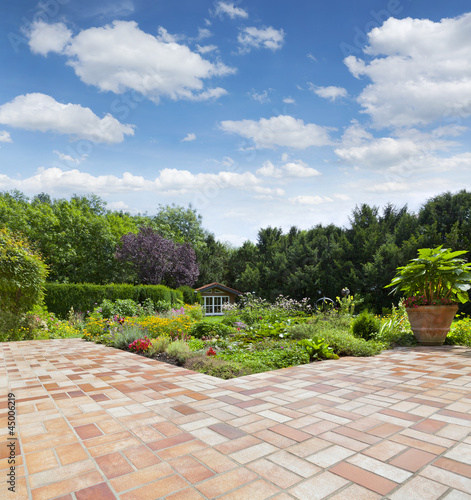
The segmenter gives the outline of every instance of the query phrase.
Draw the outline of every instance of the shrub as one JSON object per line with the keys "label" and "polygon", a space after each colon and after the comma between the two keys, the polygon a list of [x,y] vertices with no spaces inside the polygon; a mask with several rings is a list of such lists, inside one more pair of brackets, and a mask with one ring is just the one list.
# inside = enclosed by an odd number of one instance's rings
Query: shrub
{"label": "shrub", "polygon": [[315,317],[311,323],[296,325],[290,329],[291,335],[294,337],[302,334],[304,338],[312,338],[320,335],[329,345],[338,356],[373,356],[380,353],[385,347],[383,343],[373,340],[367,341],[361,338],[355,337],[350,331],[350,322],[341,317],[335,318],[336,317],[323,320]]}
{"label": "shrub", "polygon": [[471,346],[471,317],[462,317],[452,323],[450,331],[445,340],[445,344],[450,345],[458,345]]}
{"label": "shrub", "polygon": [[181,340],[177,340],[170,343],[165,352],[170,356],[174,357],[181,363],[185,362],[189,356],[190,350],[186,342]]}
{"label": "shrub", "polygon": [[142,339],[145,335],[145,331],[137,326],[133,325],[124,325],[118,329],[114,335],[114,337],[111,341],[111,345],[116,348],[124,350],[128,349],[130,344],[137,340]]}
{"label": "shrub", "polygon": [[209,337],[214,337],[218,336],[223,337],[235,331],[230,327],[222,323],[218,323],[207,321],[202,321],[193,325],[190,332],[191,336],[196,338]]}
{"label": "shrub", "polygon": [[153,339],[152,338],[149,348],[148,352],[149,356],[153,356],[156,354],[164,353],[169,345],[171,341],[169,337],[164,336]]}
{"label": "shrub", "polygon": [[305,339],[298,341],[299,345],[305,349],[308,354],[311,361],[319,359],[338,359],[338,357],[329,346],[329,344],[322,338],[313,338],[311,339]]}
{"label": "shrub", "polygon": [[381,325],[379,319],[371,313],[365,310],[353,320],[351,327],[352,332],[356,337],[361,338],[365,340],[369,340],[375,336],[379,332]]}
{"label": "shrub", "polygon": [[195,371],[223,379],[228,379],[248,375],[252,373],[249,368],[236,362],[220,359],[203,354],[191,357],[185,362],[184,368]]}
{"label": "shrub", "polygon": [[193,338],[188,341],[188,344],[190,351],[199,351],[204,349],[204,343],[202,340],[194,338]]}
{"label": "shrub", "polygon": [[20,329],[24,316],[34,305],[42,303],[44,286],[48,270],[40,255],[32,249],[26,239],[14,234],[6,228],[1,228],[0,233],[0,341],[17,340],[23,340],[25,336],[30,339],[27,327]]}
{"label": "shrub", "polygon": [[48,310],[53,312],[59,317],[65,319],[71,307],[78,311],[86,312],[94,309],[95,305],[102,302],[106,299],[113,302],[119,299],[130,299],[137,303],[144,304],[146,299],[151,299],[155,305],[158,301],[162,301],[175,305],[181,305],[183,301],[183,296],[181,292],[177,290],[173,290],[163,285],[144,285],[116,284],[106,285],[47,283],[45,286],[45,302]]}
{"label": "shrub", "polygon": [[373,336],[374,340],[384,343],[390,347],[401,346],[412,346],[417,344],[417,341],[411,330],[407,314],[403,302],[401,301],[398,308],[393,305],[389,314],[381,319],[381,323],[379,331]]}

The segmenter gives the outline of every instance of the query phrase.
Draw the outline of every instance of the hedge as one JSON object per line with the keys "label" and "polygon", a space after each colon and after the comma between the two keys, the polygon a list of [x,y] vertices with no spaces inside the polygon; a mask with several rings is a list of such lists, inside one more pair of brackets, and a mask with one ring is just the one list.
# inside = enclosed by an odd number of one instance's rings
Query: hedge
{"label": "hedge", "polygon": [[149,298],[154,302],[161,300],[165,300],[173,305],[177,305],[183,301],[183,292],[171,289],[163,285],[140,285],[136,286],[128,284],[97,285],[93,284],[75,284],[47,283],[45,286],[45,303],[49,311],[54,313],[60,318],[65,319],[72,306],[75,311],[80,311],[85,312],[94,310],[95,304],[100,304],[104,299],[108,299],[112,301],[119,299],[131,299],[139,303]]}

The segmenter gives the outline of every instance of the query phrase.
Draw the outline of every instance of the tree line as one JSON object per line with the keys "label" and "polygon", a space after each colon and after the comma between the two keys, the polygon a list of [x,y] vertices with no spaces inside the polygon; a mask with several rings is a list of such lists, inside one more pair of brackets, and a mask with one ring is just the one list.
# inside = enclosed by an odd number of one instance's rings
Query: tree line
{"label": "tree line", "polygon": [[[154,215],[140,214],[134,215],[121,211],[107,209],[105,202],[96,195],[72,196],[70,200],[54,199],[43,193],[30,199],[18,191],[0,193],[0,224],[24,235],[42,255],[49,268],[49,281],[58,282],[106,284],[111,283],[160,283],[168,285],[187,284],[196,287],[216,281],[244,292],[252,292],[271,300],[282,294],[299,300],[308,296],[313,302],[324,295],[335,299],[344,287],[363,298],[367,306],[379,312],[394,300],[383,287],[391,281],[397,268],[416,256],[417,249],[441,245],[456,250],[471,250],[471,193],[464,190],[456,193],[444,193],[425,201],[417,213],[411,212],[407,206],[399,207],[389,204],[381,208],[364,204],[355,207],[350,215],[348,228],[321,224],[306,230],[293,226],[287,231],[274,227],[260,228],[256,242],[247,241],[238,248],[219,240],[204,228],[202,218],[192,206],[160,205]],[[142,255],[153,255],[155,265]],[[168,272],[156,272],[165,265]],[[149,269],[143,270],[140,261]]]}

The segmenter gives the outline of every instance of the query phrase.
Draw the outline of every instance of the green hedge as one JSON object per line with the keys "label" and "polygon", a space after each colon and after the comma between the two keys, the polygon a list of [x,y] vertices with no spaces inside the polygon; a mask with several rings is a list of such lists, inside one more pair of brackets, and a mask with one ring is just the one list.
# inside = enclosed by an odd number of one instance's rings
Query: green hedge
{"label": "green hedge", "polygon": [[183,302],[183,292],[171,289],[163,285],[140,285],[136,286],[128,284],[97,285],[93,284],[73,284],[47,283],[45,287],[45,303],[49,311],[54,313],[59,317],[65,319],[72,306],[75,311],[90,312],[94,309],[95,304],[100,304],[104,299],[108,299],[112,301],[119,299],[131,299],[139,303],[144,301],[146,298],[150,298],[154,303],[160,300],[163,300],[175,305],[179,304],[179,301]]}

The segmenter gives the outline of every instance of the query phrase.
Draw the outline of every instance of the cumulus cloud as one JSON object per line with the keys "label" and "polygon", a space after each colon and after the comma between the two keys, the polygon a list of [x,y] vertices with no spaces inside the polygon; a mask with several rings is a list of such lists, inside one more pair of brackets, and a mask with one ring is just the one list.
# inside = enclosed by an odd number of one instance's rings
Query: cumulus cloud
{"label": "cumulus cloud", "polygon": [[89,109],[76,104],[64,104],[58,102],[50,96],[40,93],[32,93],[18,96],[10,102],[0,106],[0,123],[17,128],[34,131],[51,132],[68,135],[73,139],[85,139],[97,143],[118,143],[123,141],[125,135],[134,135],[134,128],[130,125],[124,125],[108,113],[104,118],[100,118]]}
{"label": "cumulus cloud", "polygon": [[29,34],[29,45],[32,52],[46,56],[47,56],[49,52],[61,53],[71,40],[73,34],[64,23],[48,24],[43,21],[37,21],[33,26]]}
{"label": "cumulus cloud", "polygon": [[333,199],[329,197],[324,197],[316,195],[315,196],[303,195],[298,195],[298,196],[290,198],[289,201],[294,204],[301,205],[317,205],[328,202],[328,203],[333,202]]}
{"label": "cumulus cloud", "polygon": [[202,46],[198,44],[196,46],[198,52],[202,54],[204,54],[216,51],[219,48],[215,45],[210,45]]}
{"label": "cumulus cloud", "polygon": [[2,130],[4,131],[0,131],[0,142],[12,142],[12,140],[9,132]]}
{"label": "cumulus cloud", "polygon": [[189,133],[180,141],[183,142],[190,142],[195,140],[196,139],[196,135],[193,133]]}
{"label": "cumulus cloud", "polygon": [[245,19],[249,17],[247,11],[239,7],[235,7],[233,3],[226,2],[220,1],[217,5],[215,11],[214,10],[215,15],[222,17],[226,14],[230,19],[241,18]]}
{"label": "cumulus cloud", "polygon": [[61,161],[68,163],[75,164],[80,164],[86,157],[87,156],[83,156],[79,158],[68,155],[60,152],[54,149],[53,153],[57,155]]}
{"label": "cumulus cloud", "polygon": [[320,97],[331,100],[332,102],[339,98],[345,98],[348,94],[345,88],[333,86],[322,87],[318,87],[310,83],[310,90]]}
{"label": "cumulus cloud", "polygon": [[278,30],[272,27],[259,28],[253,27],[246,27],[238,34],[238,40],[240,47],[240,52],[245,53],[249,52],[253,49],[265,48],[273,51],[281,49],[284,43],[284,32],[282,29]]}
{"label": "cumulus cloud", "polygon": [[303,120],[287,115],[281,115],[276,117],[272,117],[268,119],[262,118],[257,122],[252,120],[230,121],[225,121],[221,122],[220,127],[227,132],[237,134],[253,141],[256,148],[266,148],[273,149],[278,146],[288,147],[298,149],[305,149],[312,146],[322,146],[331,144],[331,140],[329,134],[329,129],[315,124],[305,124]]}
{"label": "cumulus cloud", "polygon": [[204,193],[209,187],[216,190],[233,189],[252,192],[258,195],[265,195],[277,196],[282,194],[282,190],[262,186],[259,178],[252,173],[246,172],[241,173],[224,171],[215,174],[211,173],[199,173],[195,174],[187,170],[181,170],[170,168],[161,170],[156,178],[148,179],[125,171],[122,176],[110,175],[93,175],[76,169],[66,170],[59,167],[52,167],[48,168],[40,167],[35,175],[24,179],[13,178],[0,173],[0,189],[4,190],[13,189],[18,189],[25,192],[98,192],[103,195],[146,192],[165,194],[197,194]]}
{"label": "cumulus cloud", "polygon": [[270,102],[270,99],[268,94],[268,90],[264,90],[263,92],[257,93],[253,88],[248,94],[253,100],[257,101],[261,104],[264,104]]}
{"label": "cumulus cloud", "polygon": [[132,89],[157,103],[162,96],[175,100],[202,100],[217,99],[227,92],[223,89],[206,87],[205,81],[213,77],[232,74],[236,71],[220,62],[212,63],[206,60],[199,54],[190,50],[186,45],[178,43],[178,38],[161,28],[157,37],[140,30],[136,22],[117,21],[103,27],[85,29],[73,37],[69,31],[66,38],[65,32],[55,46],[52,41],[42,42],[43,34],[50,41],[52,31],[64,32],[64,27],[39,21],[33,24],[29,36],[30,50],[43,54],[53,51],[64,55],[68,58],[67,63],[84,83],[95,86],[101,90],[121,94]]}
{"label": "cumulus cloud", "polygon": [[362,92],[358,98],[364,112],[371,116],[377,127],[398,127],[430,124],[439,119],[452,116],[465,117],[471,115],[471,67],[468,56],[471,52],[471,12],[458,17],[442,19],[439,23],[425,19],[401,19],[389,18],[381,27],[375,28],[368,33],[369,45],[363,50],[371,60],[366,60],[352,56],[346,58],[345,63],[352,74],[357,78],[365,76],[372,81]]}
{"label": "cumulus cloud", "polygon": [[313,177],[321,175],[319,171],[310,167],[304,162],[300,160],[289,161],[277,167],[268,159],[255,173],[264,177],[283,178],[291,177],[296,178],[304,178]]}
{"label": "cumulus cloud", "polygon": [[295,104],[296,101],[294,99],[290,97],[287,97],[283,99],[283,103],[288,104]]}
{"label": "cumulus cloud", "polygon": [[341,146],[334,150],[338,157],[347,163],[360,167],[376,170],[392,169],[412,164],[416,165],[430,159],[436,151],[446,151],[458,144],[446,137],[459,135],[465,131],[466,127],[452,125],[438,128],[429,132],[425,132],[412,128],[404,130],[398,130],[395,137],[384,137],[376,138],[362,126],[358,122],[354,122],[345,132],[342,137]]}

